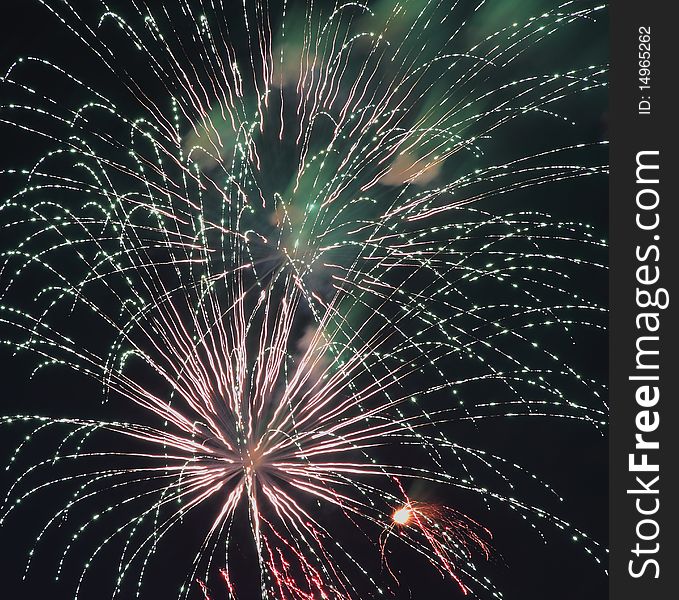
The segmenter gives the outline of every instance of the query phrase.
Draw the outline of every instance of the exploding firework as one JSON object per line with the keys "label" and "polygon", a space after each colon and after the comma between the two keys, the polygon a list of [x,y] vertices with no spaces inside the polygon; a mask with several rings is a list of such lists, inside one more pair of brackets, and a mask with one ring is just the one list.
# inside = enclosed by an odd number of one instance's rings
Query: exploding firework
{"label": "exploding firework", "polygon": [[396,481],[406,501],[392,513],[392,522],[383,532],[380,539],[381,554],[390,574],[398,583],[398,577],[389,566],[388,561],[387,543],[394,532],[411,546],[418,549],[426,547],[437,559],[434,563],[444,577],[448,575],[456,581],[461,591],[466,594],[468,589],[456,573],[454,566],[457,557],[449,550],[453,547],[471,557],[474,550],[480,550],[488,560],[490,556],[490,548],[487,541],[491,536],[491,532],[466,516],[449,508],[410,500],[398,480]]}
{"label": "exploding firework", "polygon": [[[64,523],[71,524],[55,573],[61,578],[82,540],[95,540],[76,578],[75,597],[82,597],[94,564],[116,548],[113,596],[140,594],[153,557],[180,530],[199,528],[202,537],[187,553],[186,578],[178,593],[243,599],[254,576],[261,599],[367,599],[399,586],[387,556],[398,547],[419,556],[450,581],[451,589],[498,597],[501,593],[480,571],[491,552],[491,537],[480,516],[417,498],[417,485],[481,497],[484,508],[512,508],[533,523],[544,521],[578,536],[598,563],[603,549],[569,523],[514,493],[515,480],[534,476],[485,448],[483,438],[462,442],[485,421],[508,416],[564,418],[599,427],[605,423],[602,384],[562,359],[542,338],[548,329],[571,341],[581,329],[601,329],[603,309],[576,289],[579,276],[601,276],[604,245],[590,226],[517,203],[517,199],[604,172],[601,142],[573,138],[572,108],[605,85],[605,67],[588,64],[539,71],[543,48],[552,52],[595,22],[601,6],[572,3],[501,23],[493,3],[437,2],[306,3],[246,1],[237,9],[220,1],[180,0],[155,9],[142,0],[88,3],[39,1],[108,75],[100,87],[76,70],[32,55],[14,61],[4,74],[1,122],[39,140],[44,151],[29,167],[4,170],[4,176],[23,180],[0,206],[7,244],[2,255],[0,320],[7,346],[39,356],[36,370],[64,366],[99,383],[108,416],[5,416],[31,429],[11,459],[14,463],[30,443],[56,443],[53,453],[17,472],[0,513],[2,522],[50,488],[67,488],[71,495],[40,529],[25,570],[34,569],[35,555]],[[391,574],[383,581],[355,548],[368,540]],[[249,543],[253,565],[239,566]],[[530,138],[538,122],[549,135]]]}

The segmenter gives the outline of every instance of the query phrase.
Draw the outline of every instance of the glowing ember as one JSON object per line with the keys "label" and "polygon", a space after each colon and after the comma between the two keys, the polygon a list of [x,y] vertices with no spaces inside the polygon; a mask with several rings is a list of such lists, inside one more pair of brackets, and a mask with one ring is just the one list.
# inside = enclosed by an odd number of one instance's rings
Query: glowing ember
{"label": "glowing ember", "polygon": [[399,525],[404,525],[408,523],[412,515],[412,510],[406,507],[404,507],[395,511],[392,517],[394,522]]}

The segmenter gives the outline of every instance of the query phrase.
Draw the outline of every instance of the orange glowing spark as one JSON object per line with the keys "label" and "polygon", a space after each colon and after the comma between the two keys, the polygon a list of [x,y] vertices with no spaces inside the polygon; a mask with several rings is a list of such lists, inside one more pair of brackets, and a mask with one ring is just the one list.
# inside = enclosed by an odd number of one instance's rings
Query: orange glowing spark
{"label": "orange glowing spark", "polygon": [[395,523],[399,525],[404,525],[408,523],[412,516],[412,512],[410,508],[406,507],[403,507],[398,509],[393,513],[392,518]]}

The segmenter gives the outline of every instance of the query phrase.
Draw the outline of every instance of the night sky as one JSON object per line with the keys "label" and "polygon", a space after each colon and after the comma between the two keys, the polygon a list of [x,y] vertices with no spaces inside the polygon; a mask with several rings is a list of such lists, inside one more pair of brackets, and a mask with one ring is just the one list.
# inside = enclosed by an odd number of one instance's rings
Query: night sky
{"label": "night sky", "polygon": [[[451,423],[447,432],[453,438],[516,462],[552,486],[565,499],[561,504],[524,477],[517,481],[517,493],[580,528],[606,547],[608,534],[607,499],[607,437],[599,431],[576,420],[515,418],[489,420],[475,427]],[[545,538],[516,514],[496,507],[489,512],[479,498],[433,485],[426,492],[433,502],[450,505],[474,518],[493,531],[492,557],[481,573],[492,578],[507,600],[597,600],[606,597],[607,583],[603,569],[568,535],[545,523],[541,529]],[[53,577],[72,530],[67,524],[54,530],[38,550],[28,579],[21,581],[27,554],[44,523],[68,499],[69,489],[56,487],[37,494],[10,517],[0,530],[3,559],[0,563],[0,598],[71,600],[82,563],[106,534],[106,525],[87,534],[74,548],[58,582]],[[100,387],[81,375],[54,366],[28,381],[36,360],[26,352],[15,356],[3,345],[0,356],[4,384],[0,392],[3,415],[26,414],[129,420],[144,417],[116,397],[102,407]],[[53,16],[33,0],[4,0],[0,22],[0,71],[4,71],[15,57],[31,54],[63,65],[94,87],[114,96],[119,85]],[[509,200],[513,209],[541,209],[558,217],[591,223],[605,239],[607,223],[607,185],[604,177],[590,177],[516,195]],[[140,597],[154,599],[172,598],[187,568],[187,547],[202,539],[201,524],[208,520],[216,507],[207,505],[164,541],[149,566]],[[393,588],[396,598],[419,600],[463,598],[460,590],[412,552],[395,554],[392,566],[401,572],[401,587]],[[607,369],[606,340],[603,334],[580,335],[575,341],[545,337],[543,344],[553,346],[575,370],[605,382]],[[1,125],[0,168],[20,167],[30,163],[45,149],[45,141]],[[578,103],[578,127],[572,139],[602,140],[606,135],[605,95],[601,93]],[[115,546],[100,553],[79,598],[93,600],[111,595],[118,557]],[[607,27],[605,15],[602,23],[591,29],[593,39],[573,40],[569,47],[573,57],[589,55],[605,63]],[[343,532],[354,553],[378,578],[381,570],[378,554],[362,533]],[[3,495],[20,469],[42,459],[40,443],[53,450],[58,431],[31,445],[2,480]],[[0,432],[0,460],[4,465],[30,428],[15,423]],[[574,282],[587,296],[606,306],[607,282],[574,275]],[[246,530],[239,553],[244,574],[255,554]],[[259,575],[252,573],[252,589],[242,588],[240,600],[255,599]],[[0,189],[3,200],[16,189],[15,181],[2,175]],[[530,132],[536,145],[554,133],[547,127]],[[85,337],[91,334],[87,324],[70,323],[71,330]],[[212,585],[213,600],[226,597],[219,585]],[[6,87],[2,87],[1,105],[11,102]],[[507,145],[524,140],[508,131]],[[104,435],[99,443],[103,449],[115,437]],[[126,588],[122,598],[134,598],[134,586]],[[324,508],[326,521],[334,519],[333,510]],[[189,598],[203,598],[197,585]],[[12,240],[2,239],[2,250],[11,246]],[[496,205],[491,200],[483,208],[492,211]]]}

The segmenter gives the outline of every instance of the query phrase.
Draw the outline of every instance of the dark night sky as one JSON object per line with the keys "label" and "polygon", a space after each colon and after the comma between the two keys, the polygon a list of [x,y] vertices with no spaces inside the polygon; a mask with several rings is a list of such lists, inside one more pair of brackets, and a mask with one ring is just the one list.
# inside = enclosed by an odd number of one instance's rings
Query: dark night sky
{"label": "dark night sky", "polygon": [[[566,500],[560,505],[542,493],[536,502],[588,533],[605,546],[608,534],[607,501],[607,440],[601,433],[580,423],[518,418],[509,423],[505,418],[484,425],[480,431],[460,435],[483,435],[483,448],[511,459],[553,486]],[[494,554],[487,571],[508,600],[598,600],[607,597],[606,576],[581,547],[549,525],[545,525],[546,542],[518,516],[505,509],[488,512],[475,499],[456,497],[448,499],[488,526],[494,535]],[[0,564],[0,597],[61,600],[71,599],[79,566],[100,538],[96,534],[75,549],[61,582],[53,581],[59,557],[72,531],[66,526],[43,547],[28,580],[21,582],[26,553],[45,520],[64,503],[67,492],[47,492],[24,507],[0,529],[0,544],[4,557]],[[27,54],[48,57],[67,67],[97,89],[114,90],[116,85],[51,15],[32,0],[4,0],[0,21],[0,70],[4,71],[14,57]],[[27,354],[12,357],[5,347],[0,355],[4,382],[0,396],[2,414],[26,413],[30,414],[111,416],[112,407],[98,408],[99,387],[66,370],[50,369],[31,382],[27,380],[35,361]],[[594,224],[605,238],[607,190],[604,178],[586,180],[550,190],[549,205],[540,207],[559,216],[570,216]],[[174,597],[177,581],[172,575],[185,572],[186,554],[181,551],[195,539],[201,539],[200,522],[194,521],[167,542],[151,565],[141,598],[162,599]],[[405,567],[399,598],[421,600],[463,597],[449,581],[445,581],[415,556],[400,556],[398,566]],[[563,350],[565,360],[605,382],[607,365],[606,340],[601,336],[579,340],[578,346]],[[0,167],[23,166],[40,151],[41,143],[3,127],[0,149]],[[104,552],[82,593],[81,600],[94,600],[110,594],[116,554]],[[606,135],[601,96],[592,105],[591,114],[579,114],[580,133],[596,140]],[[0,463],[4,463],[27,430],[15,425],[0,434]],[[606,304],[606,281],[580,281],[591,288],[589,295]],[[374,547],[357,544],[355,553],[376,566]],[[12,181],[1,179],[0,192],[3,200],[12,189]],[[591,46],[605,45],[605,19],[598,31],[600,36]],[[521,199],[528,208],[544,201],[545,196]],[[3,494],[14,478],[6,477],[0,488]],[[443,502],[450,491],[434,491]],[[2,104],[12,101],[3,89]],[[130,418],[132,414],[122,407],[121,414]],[[223,597],[216,588],[212,600]],[[35,444],[29,451],[37,455],[39,448]],[[532,498],[528,486],[522,497]],[[198,588],[190,597],[201,598]]]}

